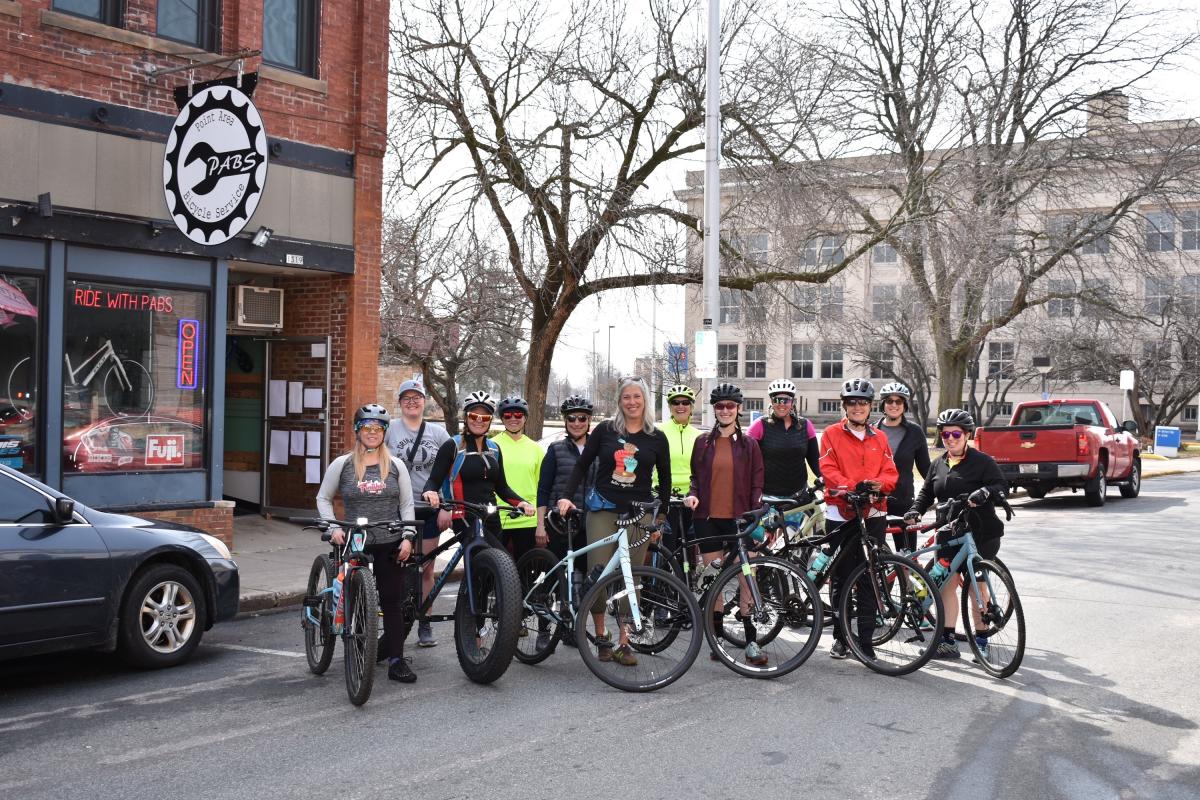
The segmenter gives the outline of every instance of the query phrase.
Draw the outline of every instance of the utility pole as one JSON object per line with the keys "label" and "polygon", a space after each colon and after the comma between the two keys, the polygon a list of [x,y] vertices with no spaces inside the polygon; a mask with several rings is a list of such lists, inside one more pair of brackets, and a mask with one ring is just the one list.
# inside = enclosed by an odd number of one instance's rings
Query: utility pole
{"label": "utility pole", "polygon": [[[708,0],[708,30],[706,66],[704,218],[703,257],[704,328],[711,331],[713,340],[718,342],[720,301],[719,283],[720,191],[719,163],[721,138],[720,131],[720,0]],[[713,424],[711,407],[702,403],[704,423]],[[702,397],[708,397],[714,380],[705,378],[703,382]]]}
{"label": "utility pole", "polygon": [[591,368],[592,368],[591,385],[591,398],[593,403],[599,406],[597,392],[598,391],[597,378],[596,347],[596,334],[600,331],[594,330],[592,334]]}
{"label": "utility pole", "polygon": [[[608,325],[608,341],[606,367],[606,385],[611,385],[612,381],[611,358],[611,333],[615,325]],[[616,414],[617,408],[612,408],[612,415]]]}

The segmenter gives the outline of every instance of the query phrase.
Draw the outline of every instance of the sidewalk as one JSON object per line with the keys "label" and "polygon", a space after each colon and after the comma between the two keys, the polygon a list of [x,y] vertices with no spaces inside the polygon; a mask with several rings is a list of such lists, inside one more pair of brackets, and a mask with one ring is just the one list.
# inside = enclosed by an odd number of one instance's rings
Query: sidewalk
{"label": "sidewalk", "polygon": [[[241,583],[240,612],[247,613],[299,605],[304,595],[308,573],[315,556],[326,551],[326,546],[315,531],[303,531],[300,525],[277,519],[268,519],[255,515],[237,516],[234,521],[234,558],[239,567]],[[1200,457],[1165,460],[1149,456],[1143,459],[1143,477],[1147,479],[1161,476],[1200,472]],[[449,557],[445,555],[438,558],[437,569],[443,568]]]}
{"label": "sidewalk", "polygon": [[[328,551],[328,544],[321,542],[319,532],[312,530],[304,531],[302,526],[279,519],[269,519],[256,515],[235,516],[233,557],[239,567],[241,588],[239,612],[246,613],[299,605],[304,595],[309,571],[315,557]],[[437,559],[437,569],[443,569],[450,556],[445,553]]]}

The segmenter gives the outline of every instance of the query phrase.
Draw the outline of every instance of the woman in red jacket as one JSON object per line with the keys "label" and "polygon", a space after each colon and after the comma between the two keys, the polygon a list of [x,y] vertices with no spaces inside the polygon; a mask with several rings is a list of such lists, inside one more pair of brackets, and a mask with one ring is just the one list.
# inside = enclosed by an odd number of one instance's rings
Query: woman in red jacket
{"label": "woman in red jacket", "polygon": [[[724,382],[711,390],[710,401],[714,408],[716,424],[712,431],[697,440],[692,451],[690,493],[683,503],[694,512],[694,536],[703,540],[703,563],[707,565],[721,556],[723,551],[736,540],[738,517],[760,506],[763,486],[763,465],[761,452],[756,442],[743,434],[738,421],[742,399],[740,388]],[[740,605],[748,644],[745,650],[746,661],[756,667],[766,666],[768,659],[756,643],[756,631],[746,612],[750,601],[748,590],[743,585]],[[717,632],[723,628],[723,614],[719,611],[714,613]]]}

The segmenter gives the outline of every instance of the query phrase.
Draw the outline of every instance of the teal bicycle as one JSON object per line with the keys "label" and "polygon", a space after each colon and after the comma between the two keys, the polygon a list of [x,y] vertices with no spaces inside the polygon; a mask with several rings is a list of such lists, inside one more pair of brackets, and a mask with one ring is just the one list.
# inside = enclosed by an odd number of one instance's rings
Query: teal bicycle
{"label": "teal bicycle", "polygon": [[[570,550],[571,533],[582,521],[577,510],[563,517],[553,510],[547,516],[547,526],[566,535],[569,549],[561,560],[548,549],[535,548],[527,552],[516,564],[525,594],[522,615],[523,632],[518,641],[517,659],[526,664],[536,664],[548,658],[565,635],[572,637],[585,664],[598,678],[615,688],[631,692],[648,692],[666,687],[686,673],[698,655],[703,636],[698,603],[686,585],[673,575],[655,568],[630,563],[630,548],[640,546],[659,528],[655,521],[660,503],[634,503],[631,511],[617,520],[618,532],[577,550]],[[592,550],[615,544],[617,548],[605,566],[597,565],[586,578],[574,569],[574,561]],[[628,643],[631,658],[614,659],[612,635],[618,630]],[[636,529],[643,537],[630,546],[628,529]]]}
{"label": "teal bicycle", "polygon": [[999,678],[1006,678],[1016,672],[1022,662],[1025,646],[1025,623],[1022,606],[1010,571],[998,560],[982,559],[967,521],[967,494],[962,494],[937,506],[938,519],[948,520],[942,525],[909,526],[909,530],[921,532],[937,529],[938,537],[946,539],[904,555],[915,560],[926,554],[934,554],[948,547],[960,546],[949,566],[946,577],[937,583],[939,589],[950,576],[972,574],[975,578],[960,592],[961,616],[966,634],[965,638],[974,653],[976,663],[989,674]]}

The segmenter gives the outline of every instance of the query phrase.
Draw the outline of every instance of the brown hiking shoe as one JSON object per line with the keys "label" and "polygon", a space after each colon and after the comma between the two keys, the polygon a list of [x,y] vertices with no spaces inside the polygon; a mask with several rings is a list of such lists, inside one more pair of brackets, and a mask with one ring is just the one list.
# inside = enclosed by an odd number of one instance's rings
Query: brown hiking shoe
{"label": "brown hiking shoe", "polygon": [[613,659],[613,648],[611,640],[608,636],[597,636],[594,641],[598,651],[598,660],[601,662],[611,662]]}

